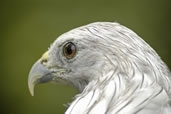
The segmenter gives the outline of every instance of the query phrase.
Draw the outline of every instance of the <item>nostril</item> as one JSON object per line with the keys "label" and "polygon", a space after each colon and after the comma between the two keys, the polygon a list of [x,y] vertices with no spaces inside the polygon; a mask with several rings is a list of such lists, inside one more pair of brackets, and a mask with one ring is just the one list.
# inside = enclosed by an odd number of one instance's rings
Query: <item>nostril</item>
{"label": "nostril", "polygon": [[46,59],[42,59],[41,61],[41,65],[42,63],[43,65],[47,63],[48,60]]}
{"label": "nostril", "polygon": [[46,51],[41,58],[40,63],[44,65],[48,62],[48,51]]}

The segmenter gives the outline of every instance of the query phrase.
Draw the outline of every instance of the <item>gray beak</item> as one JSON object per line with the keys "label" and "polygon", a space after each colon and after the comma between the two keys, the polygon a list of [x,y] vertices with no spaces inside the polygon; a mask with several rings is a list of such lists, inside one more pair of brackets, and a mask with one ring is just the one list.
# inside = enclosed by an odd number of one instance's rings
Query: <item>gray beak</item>
{"label": "gray beak", "polygon": [[28,81],[28,85],[30,92],[33,97],[34,93],[34,88],[36,84],[43,83],[47,82],[52,80],[52,76],[51,74],[52,72],[41,62],[49,60],[48,59],[48,54],[47,52],[42,56],[43,57],[39,60],[33,65],[29,74]]}

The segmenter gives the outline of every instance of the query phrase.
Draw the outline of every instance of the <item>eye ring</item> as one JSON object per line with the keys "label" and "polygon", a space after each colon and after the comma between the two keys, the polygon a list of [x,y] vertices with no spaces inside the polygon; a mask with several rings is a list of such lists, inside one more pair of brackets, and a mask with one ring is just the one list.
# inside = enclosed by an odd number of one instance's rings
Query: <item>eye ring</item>
{"label": "eye ring", "polygon": [[63,48],[63,52],[64,56],[68,59],[72,59],[76,54],[77,50],[75,44],[71,42],[69,42],[65,44]]}

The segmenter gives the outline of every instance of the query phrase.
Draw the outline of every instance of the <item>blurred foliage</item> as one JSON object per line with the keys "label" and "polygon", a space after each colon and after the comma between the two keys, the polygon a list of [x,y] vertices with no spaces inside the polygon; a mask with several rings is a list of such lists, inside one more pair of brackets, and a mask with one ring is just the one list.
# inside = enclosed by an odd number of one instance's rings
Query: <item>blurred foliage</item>
{"label": "blurred foliage", "polygon": [[0,83],[0,114],[59,114],[63,113],[67,109],[62,105],[72,101],[72,97],[78,92],[70,87],[63,85],[46,84],[37,86],[34,97],[31,96],[28,90],[27,81],[29,71],[34,62],[45,52],[53,41],[61,34],[73,28],[93,22],[98,21],[116,21],[132,29],[154,48],[162,58],[168,65],[171,69],[171,52],[170,50],[171,46],[170,27],[169,0],[99,0],[35,0],[0,0],[0,24],[1,28],[0,41],[1,56],[0,75],[1,82]]}

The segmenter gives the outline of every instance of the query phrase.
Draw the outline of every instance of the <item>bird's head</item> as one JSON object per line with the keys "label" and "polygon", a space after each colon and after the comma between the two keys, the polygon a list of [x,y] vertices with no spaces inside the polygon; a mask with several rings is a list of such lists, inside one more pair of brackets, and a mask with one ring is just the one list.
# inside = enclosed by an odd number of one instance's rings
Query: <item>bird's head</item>
{"label": "bird's head", "polygon": [[79,90],[82,91],[85,87],[90,81],[95,80],[103,73],[108,72],[107,69],[109,69],[110,65],[106,65],[106,57],[104,56],[107,50],[105,50],[104,44],[100,41],[98,36],[96,36],[90,32],[91,26],[85,26],[70,31],[58,37],[54,43],[51,46],[48,51],[44,53],[42,57],[34,64],[30,72],[28,81],[29,89],[32,95],[34,94],[34,86],[37,84],[48,82],[62,82],[73,86]]}

